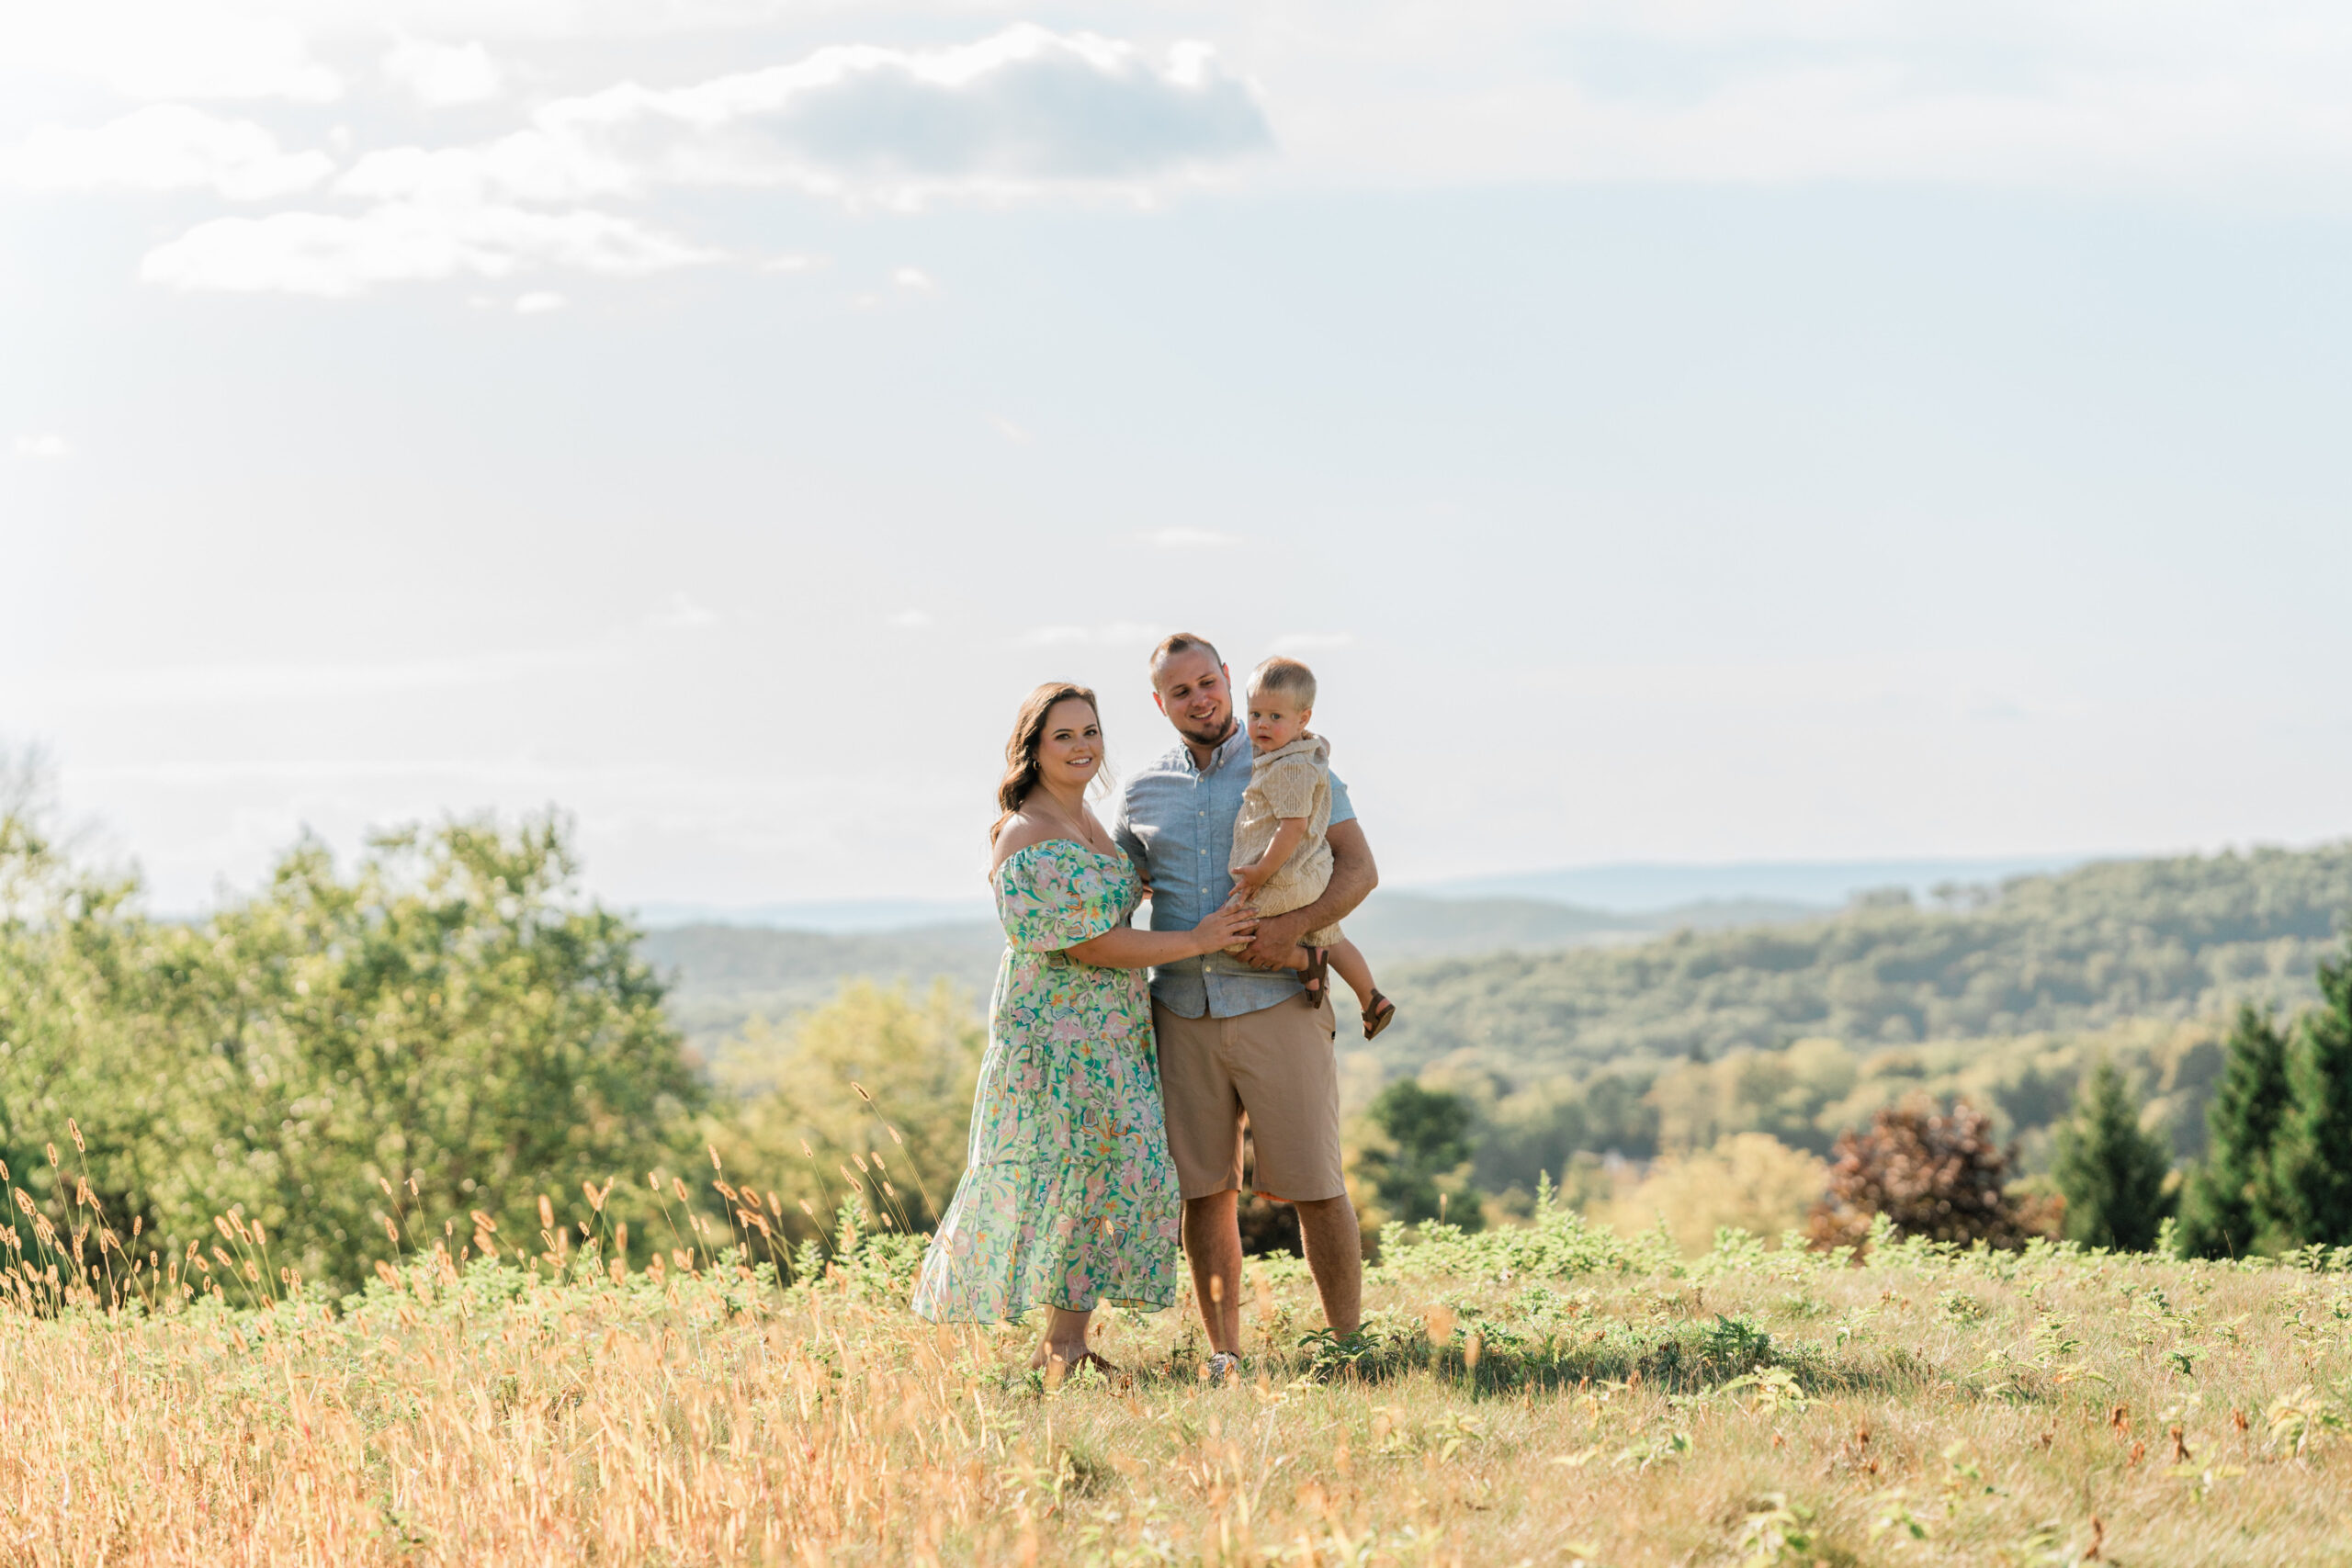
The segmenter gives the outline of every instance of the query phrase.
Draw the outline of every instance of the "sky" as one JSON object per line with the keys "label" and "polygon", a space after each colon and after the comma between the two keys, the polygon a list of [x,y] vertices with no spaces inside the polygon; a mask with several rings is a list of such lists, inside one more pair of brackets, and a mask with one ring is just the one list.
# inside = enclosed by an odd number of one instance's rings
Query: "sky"
{"label": "sky", "polygon": [[305,830],[352,854],[369,828],[489,810],[571,812],[591,889],[637,906],[964,898],[978,886],[1005,732],[1023,693],[1047,678],[1097,685],[1115,765],[1165,750],[1143,654],[1167,630],[1209,635],[1238,669],[1281,650],[1317,668],[1318,713],[1389,883],[1407,886],[1600,863],[2073,856],[2321,841],[2351,829],[2351,392],[2352,17],[2322,4],[1853,3],[849,4],[847,0],[83,0],[0,13],[0,745],[48,758],[63,807],[171,912],[237,896]]}

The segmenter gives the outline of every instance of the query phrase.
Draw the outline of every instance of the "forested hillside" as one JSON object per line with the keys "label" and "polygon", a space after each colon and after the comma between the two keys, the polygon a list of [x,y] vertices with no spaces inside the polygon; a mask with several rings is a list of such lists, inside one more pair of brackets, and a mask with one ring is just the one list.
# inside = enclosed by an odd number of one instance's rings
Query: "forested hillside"
{"label": "forested hillside", "polygon": [[[985,1000],[1004,941],[993,921],[975,920],[850,934],[702,922],[651,930],[641,938],[639,952],[669,983],[669,1010],[698,1053],[707,1058],[756,1017],[775,1021],[826,1001],[851,979],[911,982],[918,989],[943,976],[979,1001]],[[1623,914],[1521,897],[1440,898],[1408,893],[1383,893],[1349,922],[1352,935],[1391,961],[1511,951],[1528,953],[1639,942],[1675,928],[1713,929],[1806,918],[1820,910],[1763,900],[1717,901],[1641,914]]]}
{"label": "forested hillside", "polygon": [[[758,1177],[786,1235],[869,1179],[919,1226],[955,1183],[982,1033],[977,1019],[1000,939],[985,926],[849,939],[707,929],[644,936],[584,893],[560,818],[455,823],[382,835],[348,868],[308,840],[290,849],[267,884],[193,924],[140,914],[134,885],[74,864],[25,810],[0,803],[0,1179],[34,1204],[0,1222],[0,1240],[58,1232],[188,1246],[230,1212],[266,1226],[277,1266],[345,1286],[360,1276],[377,1236],[424,1227],[480,1252],[529,1244],[551,1194],[584,1191],[644,1249],[686,1192],[680,1172],[715,1156]],[[1589,911],[1383,897],[1351,927],[1372,951],[1404,1019],[1369,1050],[1342,1021],[1351,1116],[1401,1077],[1460,1093],[1472,1119],[1457,1179],[1497,1198],[1590,1173],[1610,1150],[1642,1158],[1766,1138],[1808,1160],[1875,1110],[1914,1092],[1969,1098],[2019,1140],[2030,1172],[2090,1063],[2111,1059],[2179,1157],[2198,1153],[2228,1008],[2241,998],[2301,1002],[2352,906],[2352,845],[2107,864],[1949,897],[1932,910],[1882,897],[1814,921],[1629,941]],[[1510,938],[1616,942],[1620,943],[1408,962],[1412,947]],[[915,981],[912,990],[842,984],[855,973]],[[688,1052],[681,1018],[707,1043]]]}
{"label": "forested hillside", "polygon": [[2098,1029],[2127,1020],[2217,1016],[2241,997],[2296,1002],[2311,997],[2315,962],[2334,946],[2352,901],[2352,842],[2318,848],[2097,863],[2058,876],[2019,878],[1930,910],[1903,899],[1865,900],[1834,917],[1800,924],[1676,935],[1636,946],[1443,960],[1393,970],[1383,985],[1403,1004],[1401,1021],[1378,1041],[1378,1059],[1393,1072],[1451,1057],[1512,1074],[1716,1059],[1740,1047],[1771,1050],[1816,1035],[1855,1046]]}
{"label": "forested hillside", "polygon": [[[2104,863],[1989,888],[1948,888],[1930,908],[1889,893],[1827,917],[1643,939],[1593,912],[1504,900],[1449,901],[1382,893],[1350,924],[1403,1007],[1402,1021],[1368,1049],[1344,1019],[1340,1040],[1351,1112],[1402,1077],[1462,1094],[1474,1111],[1472,1182],[1488,1194],[1564,1179],[1582,1156],[1693,1152],[1749,1133],[1816,1156],[1878,1109],[1914,1094],[1965,1099],[1992,1116],[2000,1138],[2020,1142],[2024,1168],[2038,1171],[2083,1076],[2102,1056],[2120,1067],[2178,1158],[2198,1156],[2226,1016],[2240,998],[2302,1004],[2352,906],[2352,845]],[[639,950],[678,982],[669,1004],[709,1060],[789,1059],[797,1014],[858,974],[917,982],[944,974],[978,1010],[999,948],[994,930],[980,924],[855,938],[706,927],[649,934]],[[876,1003],[869,998],[820,1015],[826,1030]],[[806,1094],[795,1116],[813,1130],[823,1118]],[[779,1031],[743,1022],[759,1012],[779,1020]],[[1481,942],[1503,951],[1453,956]]]}
{"label": "forested hillside", "polygon": [[639,940],[639,953],[668,984],[667,1009],[696,1053],[706,1062],[713,1059],[722,1043],[761,1019],[776,1021],[830,1000],[851,979],[909,983],[919,990],[944,977],[978,1005],[984,1005],[1003,945],[1002,931],[991,923],[977,920],[880,933],[837,934],[700,923],[647,931]]}

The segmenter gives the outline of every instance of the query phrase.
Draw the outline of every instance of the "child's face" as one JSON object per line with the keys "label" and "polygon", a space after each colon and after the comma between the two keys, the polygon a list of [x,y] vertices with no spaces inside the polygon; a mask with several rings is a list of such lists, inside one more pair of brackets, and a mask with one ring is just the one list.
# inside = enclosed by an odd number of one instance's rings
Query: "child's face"
{"label": "child's face", "polygon": [[1295,695],[1273,690],[1253,690],[1249,696],[1249,731],[1254,753],[1264,754],[1298,739],[1311,718],[1311,709],[1299,705]]}

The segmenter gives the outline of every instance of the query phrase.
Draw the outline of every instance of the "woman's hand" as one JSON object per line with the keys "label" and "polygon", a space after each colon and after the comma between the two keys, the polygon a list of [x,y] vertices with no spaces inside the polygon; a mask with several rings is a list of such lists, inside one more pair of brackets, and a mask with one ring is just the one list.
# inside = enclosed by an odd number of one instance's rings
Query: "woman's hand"
{"label": "woman's hand", "polygon": [[1247,942],[1255,932],[1259,918],[1254,910],[1243,905],[1229,902],[1210,914],[1192,930],[1197,943],[1196,952],[1202,954],[1223,950],[1233,944]]}

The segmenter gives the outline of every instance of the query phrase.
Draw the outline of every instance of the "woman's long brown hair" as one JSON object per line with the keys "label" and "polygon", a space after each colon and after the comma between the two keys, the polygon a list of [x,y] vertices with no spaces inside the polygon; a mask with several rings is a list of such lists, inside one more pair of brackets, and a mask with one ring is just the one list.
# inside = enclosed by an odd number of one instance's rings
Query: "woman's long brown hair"
{"label": "woman's long brown hair", "polygon": [[1083,701],[1101,721],[1096,695],[1092,689],[1072,682],[1047,682],[1035,688],[1023,702],[1006,748],[1007,769],[996,795],[1001,814],[989,831],[992,848],[1005,825],[1039,782],[1038,750],[1048,715],[1057,703],[1072,699]]}

